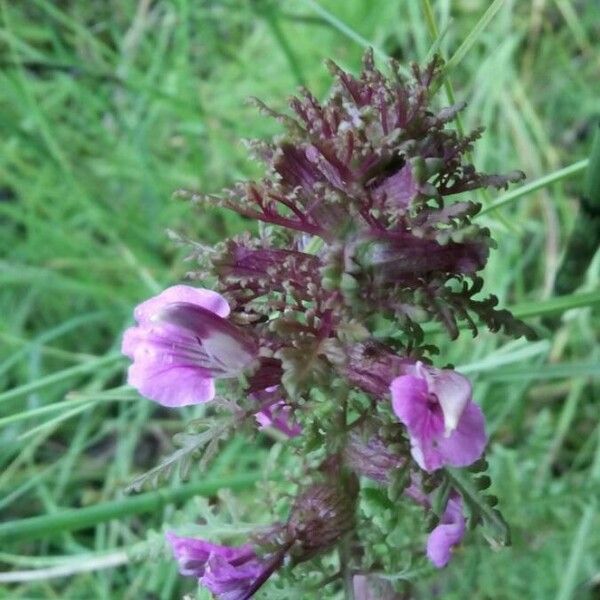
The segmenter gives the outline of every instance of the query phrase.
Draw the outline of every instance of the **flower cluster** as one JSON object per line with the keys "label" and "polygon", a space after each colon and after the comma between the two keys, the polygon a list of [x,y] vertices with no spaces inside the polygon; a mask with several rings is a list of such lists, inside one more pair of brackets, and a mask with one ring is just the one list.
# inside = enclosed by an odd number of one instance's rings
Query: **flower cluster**
{"label": "flower cluster", "polygon": [[212,289],[176,285],[136,307],[136,325],[125,332],[122,351],[132,359],[128,381],[146,397],[170,408],[213,401],[216,380],[232,380],[227,393],[234,394],[235,423],[270,430],[305,457],[320,452],[319,464],[307,459],[304,478],[285,524],[276,522],[241,546],[228,546],[167,534],[183,575],[193,575],[220,600],[249,599],[274,572],[312,559],[343,543],[346,550],[340,565],[360,597],[368,598],[391,586],[366,575],[357,515],[363,481],[396,490],[396,502],[414,502],[437,521],[426,542],[426,554],[437,567],[444,566],[465,533],[464,491],[444,468],[466,468],[481,459],[487,442],[483,412],[473,400],[470,381],[450,368],[437,368],[430,361],[435,348],[424,344],[423,322],[437,319],[454,339],[462,322],[476,334],[478,323],[516,336],[532,334],[527,326],[496,307],[496,298],[476,298],[482,287],[480,274],[493,244],[488,230],[471,222],[480,207],[470,193],[486,186],[501,188],[523,176],[519,171],[503,176],[479,173],[466,159],[480,130],[462,138],[448,126],[462,106],[432,110],[432,95],[443,66],[438,58],[405,80],[393,62],[389,78],[376,68],[369,51],[358,79],[331,64],[336,81],[329,100],[322,104],[307,91],[290,102],[294,117],[260,106],[284,125],[286,134],[273,143],[253,142],[250,149],[267,166],[263,180],[239,184],[217,197],[182,191],[196,203],[218,205],[262,224],[256,237],[247,234],[195,252],[201,268],[194,275]]}

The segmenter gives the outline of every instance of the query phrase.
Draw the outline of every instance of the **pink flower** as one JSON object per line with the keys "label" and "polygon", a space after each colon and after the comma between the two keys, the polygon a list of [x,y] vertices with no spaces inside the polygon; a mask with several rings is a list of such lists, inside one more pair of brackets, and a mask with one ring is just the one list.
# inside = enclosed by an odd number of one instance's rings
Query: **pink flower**
{"label": "pink flower", "polygon": [[449,561],[451,557],[453,547],[461,542],[465,532],[465,520],[462,510],[462,498],[457,494],[452,494],[449,499],[440,522],[429,535],[427,542],[427,555],[429,559],[436,567],[441,568],[445,566]]}
{"label": "pink flower", "polygon": [[433,471],[445,465],[460,467],[471,465],[482,455],[487,442],[484,419],[481,409],[472,401],[471,385],[467,379],[454,371],[446,369],[440,370],[417,361],[415,365],[406,369],[407,374],[394,379],[391,384],[392,404],[394,413],[407,428],[411,443],[411,451],[413,458],[421,468],[429,472]]}
{"label": "pink flower", "polygon": [[194,576],[199,579],[199,583],[211,591],[218,600],[244,600],[249,599],[281,562],[272,563],[258,557],[250,544],[234,547],[218,545],[199,539],[178,536],[171,532],[167,532],[166,537],[179,564],[180,574],[188,576]]}
{"label": "pink flower", "polygon": [[273,403],[267,405],[254,415],[261,429],[267,427],[271,427],[278,430],[289,438],[296,437],[302,433],[302,428],[298,423],[294,422],[292,415],[292,408],[281,399]]}
{"label": "pink flower", "polygon": [[121,351],[133,360],[128,372],[128,383],[139,390],[141,394],[165,406],[174,407],[200,403],[212,400],[215,394],[214,378],[235,378],[255,363],[258,350],[256,343],[243,332],[226,320],[230,310],[226,300],[216,292],[181,285],[168,288],[158,295],[137,306],[134,313],[138,325],[125,330]]}

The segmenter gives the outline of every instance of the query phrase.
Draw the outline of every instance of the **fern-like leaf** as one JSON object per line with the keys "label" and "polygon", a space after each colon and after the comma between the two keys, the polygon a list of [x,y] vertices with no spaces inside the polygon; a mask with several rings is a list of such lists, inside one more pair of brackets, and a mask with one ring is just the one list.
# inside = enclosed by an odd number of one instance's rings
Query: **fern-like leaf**
{"label": "fern-like leaf", "polygon": [[506,546],[511,544],[509,527],[499,510],[495,506],[498,500],[494,495],[481,493],[490,486],[491,480],[487,475],[479,473],[472,474],[462,470],[446,468],[445,473],[453,488],[461,494],[468,513],[469,525],[473,527],[482,524],[484,529],[484,535],[491,544],[497,546]]}
{"label": "fern-like leaf", "polygon": [[126,489],[127,493],[133,491],[138,492],[146,486],[155,488],[178,473],[181,479],[185,480],[188,476],[196,458],[200,457],[198,468],[202,470],[206,468],[211,459],[215,456],[221,441],[228,436],[232,428],[232,421],[218,421],[213,423],[204,422],[205,429],[198,432],[187,432],[176,434],[173,439],[174,444],[179,447],[176,451],[162,459],[159,464],[147,472],[135,478]]}

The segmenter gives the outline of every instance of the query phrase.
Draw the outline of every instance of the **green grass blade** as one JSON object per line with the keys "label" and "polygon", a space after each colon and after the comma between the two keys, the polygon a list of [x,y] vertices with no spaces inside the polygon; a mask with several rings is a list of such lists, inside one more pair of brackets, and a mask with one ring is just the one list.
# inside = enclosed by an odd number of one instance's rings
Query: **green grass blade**
{"label": "green grass blade", "polygon": [[547,175],[509,192],[496,199],[493,203],[481,210],[477,217],[495,210],[520,198],[526,195],[562,180],[573,176],[585,170],[589,164],[589,159],[584,159],[564,168]]}
{"label": "green grass blade", "polygon": [[458,66],[479,38],[483,32],[504,4],[506,0],[494,0],[478,22],[465,38],[453,55],[448,61],[445,68],[446,72],[448,73]]}
{"label": "green grass blade", "polygon": [[122,355],[115,353],[87,361],[79,365],[58,371],[50,375],[17,387],[0,394],[0,403],[9,401],[44,388],[96,370],[102,367],[112,365],[123,359]]}
{"label": "green grass blade", "polygon": [[312,8],[314,12],[315,12],[335,29],[365,49],[372,48],[374,53],[382,59],[387,60],[389,59],[388,55],[382,50],[376,46],[371,42],[359,34],[331,13],[322,7],[319,3],[314,0],[304,0],[304,2]]}
{"label": "green grass blade", "polygon": [[170,504],[185,501],[195,496],[211,496],[221,489],[229,489],[236,491],[252,488],[261,478],[261,473],[246,473],[226,478],[197,482],[170,489],[163,489],[82,508],[64,510],[51,514],[7,522],[0,524],[0,540],[5,541],[9,539],[14,542],[19,540],[37,538],[60,534],[66,531],[75,531],[114,519],[121,519],[128,516],[158,511]]}

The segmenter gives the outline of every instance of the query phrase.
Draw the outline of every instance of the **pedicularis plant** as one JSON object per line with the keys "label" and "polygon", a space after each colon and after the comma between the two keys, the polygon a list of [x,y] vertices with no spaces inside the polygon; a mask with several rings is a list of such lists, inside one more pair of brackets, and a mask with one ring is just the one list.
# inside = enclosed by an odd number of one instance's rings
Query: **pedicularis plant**
{"label": "pedicularis plant", "polygon": [[[481,207],[469,193],[488,186],[502,188],[524,176],[519,172],[501,176],[481,173],[465,160],[481,130],[462,138],[448,126],[462,106],[433,111],[429,103],[442,75],[442,61],[435,59],[423,69],[415,66],[408,81],[392,62],[389,78],[375,68],[372,53],[367,52],[359,79],[329,63],[336,80],[329,100],[322,104],[306,90],[290,103],[294,116],[282,115],[260,106],[284,125],[286,133],[271,143],[252,142],[251,151],[267,166],[263,180],[238,184],[218,197],[187,193],[195,203],[221,206],[260,223],[258,236],[243,235],[211,248],[193,245],[200,268],[194,275],[207,287],[174,286],[136,307],[136,325],[125,332],[122,351],[132,359],[128,381],[145,396],[169,408],[212,402],[211,416],[175,456],[189,461],[201,451],[200,467],[219,451],[219,443],[238,430],[261,429],[285,445],[286,465],[296,464],[294,482],[282,482],[281,503],[269,498],[274,519],[241,540],[205,540],[166,534],[182,574],[194,577],[219,600],[250,599],[272,576],[282,582],[313,573],[335,592],[358,598],[397,598],[392,576],[426,555],[436,568],[445,566],[469,526],[483,525],[486,537],[498,544],[507,543],[507,531],[494,497],[484,492],[490,483],[483,455],[487,441],[483,412],[473,400],[470,381],[435,357],[439,349],[425,343],[421,323],[437,319],[454,339],[462,322],[476,334],[478,324],[516,336],[533,333],[506,310],[496,310],[496,297],[476,298],[482,287],[481,272],[493,243],[489,231],[470,221]],[[175,465],[171,457],[150,473],[153,477]],[[216,397],[215,380],[224,380],[223,393]]]}

